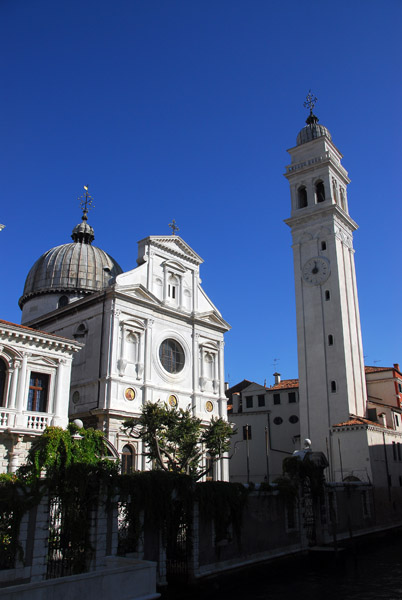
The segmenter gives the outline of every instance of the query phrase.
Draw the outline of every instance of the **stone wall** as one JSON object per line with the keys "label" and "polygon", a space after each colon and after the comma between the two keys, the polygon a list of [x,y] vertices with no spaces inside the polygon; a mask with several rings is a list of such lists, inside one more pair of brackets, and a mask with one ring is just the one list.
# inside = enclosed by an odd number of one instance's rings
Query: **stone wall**
{"label": "stone wall", "polygon": [[[350,483],[345,485],[337,484],[326,485],[322,499],[313,499],[307,496],[293,502],[278,493],[253,491],[248,496],[241,520],[240,536],[236,535],[236,526],[228,521],[226,529],[220,527],[218,538],[213,519],[206,516],[201,506],[195,505],[192,517],[183,529],[168,534],[163,526],[160,532],[151,521],[143,519],[144,526],[136,548],[127,549],[126,559],[153,561],[155,566],[154,573],[159,584],[163,585],[172,580],[186,581],[245,565],[308,550],[312,546],[330,546],[343,543],[356,537],[402,525],[402,488],[376,488],[358,483]],[[45,581],[49,575],[47,571],[49,528],[49,500],[44,496],[40,504],[25,514],[21,523],[19,539],[21,551],[14,568],[0,571],[0,587],[30,584],[35,585]],[[88,568],[89,573],[102,572],[118,552],[119,521],[118,516],[118,497],[111,503],[102,496],[97,507],[90,513],[91,527],[90,542],[93,550]],[[80,580],[81,574],[56,579],[76,581]],[[179,545],[169,544],[169,534],[170,542],[181,540]]]}

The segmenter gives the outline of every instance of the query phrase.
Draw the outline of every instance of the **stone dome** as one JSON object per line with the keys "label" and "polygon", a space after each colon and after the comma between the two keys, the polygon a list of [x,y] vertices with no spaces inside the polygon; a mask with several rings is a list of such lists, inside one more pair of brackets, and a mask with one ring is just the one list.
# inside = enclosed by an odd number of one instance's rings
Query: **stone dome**
{"label": "stone dome", "polygon": [[324,126],[318,124],[318,118],[311,112],[309,116],[306,121],[306,125],[298,134],[296,142],[297,146],[301,145],[323,136],[327,137],[331,141],[332,137],[328,129]]}
{"label": "stone dome", "polygon": [[36,296],[52,293],[85,294],[102,290],[114,283],[116,276],[123,271],[116,261],[100,248],[91,245],[94,238],[94,230],[87,222],[86,210],[81,221],[73,230],[72,236],[73,242],[54,247],[43,254],[35,263],[30,270],[26,279],[23,294],[19,301],[19,305],[21,309],[26,301]]}

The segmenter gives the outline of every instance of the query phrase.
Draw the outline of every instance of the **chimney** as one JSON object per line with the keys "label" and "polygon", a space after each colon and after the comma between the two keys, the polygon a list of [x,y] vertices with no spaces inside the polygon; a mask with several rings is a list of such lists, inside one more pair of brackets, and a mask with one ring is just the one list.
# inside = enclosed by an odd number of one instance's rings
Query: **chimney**
{"label": "chimney", "polygon": [[380,413],[378,416],[380,424],[381,424],[385,427],[387,427],[386,416],[386,414],[384,413]]}
{"label": "chimney", "polygon": [[226,392],[229,388],[229,382],[225,382],[224,384],[224,388]]}
{"label": "chimney", "polygon": [[394,363],[394,369],[398,370],[400,373],[400,368],[399,363]]}
{"label": "chimney", "polygon": [[275,385],[279,384],[281,381],[281,377],[280,373],[276,372],[273,374],[275,378]]}

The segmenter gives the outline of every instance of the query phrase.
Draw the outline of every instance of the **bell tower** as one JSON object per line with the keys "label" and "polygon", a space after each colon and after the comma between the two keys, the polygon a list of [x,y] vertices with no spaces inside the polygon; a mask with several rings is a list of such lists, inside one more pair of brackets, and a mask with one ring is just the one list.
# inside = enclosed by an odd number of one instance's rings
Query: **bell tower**
{"label": "bell tower", "polygon": [[304,105],[310,111],[305,127],[298,133],[296,146],[288,150],[292,161],[286,168],[285,177],[289,180],[291,197],[291,217],[285,221],[291,229],[293,246],[297,325],[301,439],[311,438],[314,451],[328,452],[331,442],[329,432],[331,426],[350,419],[350,415],[366,416],[366,389],[353,246],[353,233],[358,227],[349,215],[347,195],[348,175],[341,163],[342,155],[333,143],[328,129],[318,123],[318,118],[312,113],[316,100],[310,92]]}

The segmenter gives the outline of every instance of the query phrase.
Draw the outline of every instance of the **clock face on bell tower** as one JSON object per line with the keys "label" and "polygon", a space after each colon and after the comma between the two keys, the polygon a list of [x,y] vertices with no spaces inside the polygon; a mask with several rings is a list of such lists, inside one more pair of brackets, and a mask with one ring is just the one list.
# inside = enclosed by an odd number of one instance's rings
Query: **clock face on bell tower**
{"label": "clock face on bell tower", "polygon": [[303,279],[307,284],[316,285],[320,285],[324,283],[328,278],[330,274],[330,267],[329,260],[323,257],[314,257],[308,260],[305,263],[302,269],[302,275]]}

